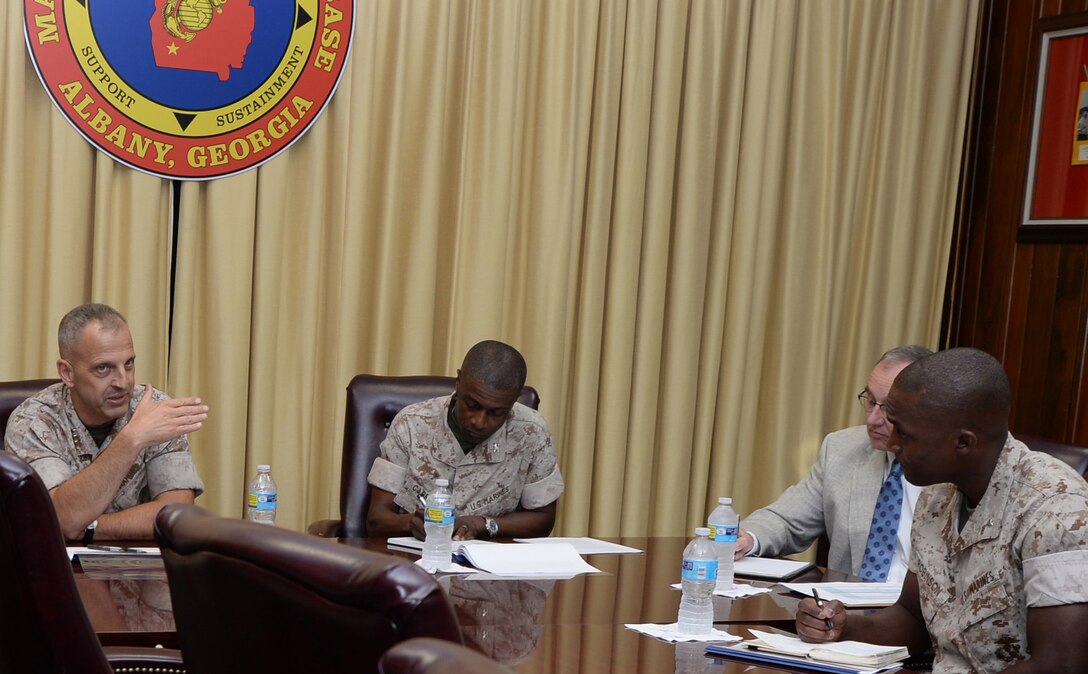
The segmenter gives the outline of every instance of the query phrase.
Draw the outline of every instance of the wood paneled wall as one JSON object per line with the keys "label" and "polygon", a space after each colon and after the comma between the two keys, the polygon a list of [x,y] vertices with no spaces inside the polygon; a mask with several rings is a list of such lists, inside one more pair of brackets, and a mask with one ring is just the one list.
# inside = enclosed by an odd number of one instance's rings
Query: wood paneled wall
{"label": "wood paneled wall", "polygon": [[1029,239],[1018,233],[1023,211],[1042,21],[1088,25],[1088,1],[986,0],[982,10],[965,159],[945,302],[943,346],[971,346],[984,349],[1003,361],[1013,386],[1013,408],[1010,425],[1013,430],[1088,445],[1088,381],[1085,358],[1088,317],[1088,231],[1049,233]]}

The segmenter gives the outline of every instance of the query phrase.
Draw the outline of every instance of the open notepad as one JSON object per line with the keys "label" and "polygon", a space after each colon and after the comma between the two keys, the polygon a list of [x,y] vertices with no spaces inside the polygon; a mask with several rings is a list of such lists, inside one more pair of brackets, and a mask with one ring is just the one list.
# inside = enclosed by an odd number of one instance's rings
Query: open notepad
{"label": "open notepad", "polygon": [[[524,578],[567,578],[584,573],[595,573],[600,571],[583,560],[569,542],[543,545],[508,543],[497,543],[485,541],[465,541],[454,544],[453,553],[475,568],[497,575]],[[387,540],[389,547],[422,552],[423,542],[411,537],[394,537]]]}
{"label": "open notepad", "polygon": [[872,672],[893,666],[909,657],[908,649],[898,646],[888,646],[852,641],[845,641],[819,644],[803,643],[799,638],[750,629],[750,633],[756,637],[729,648],[727,653],[720,650],[707,650],[720,655],[735,655],[745,652],[751,655],[750,659],[758,659],[764,662],[788,662],[793,665],[818,671],[843,672]]}
{"label": "open notepad", "polygon": [[745,557],[734,562],[734,574],[740,576],[771,580],[785,580],[796,576],[814,567],[814,563],[785,559],[750,557]]}

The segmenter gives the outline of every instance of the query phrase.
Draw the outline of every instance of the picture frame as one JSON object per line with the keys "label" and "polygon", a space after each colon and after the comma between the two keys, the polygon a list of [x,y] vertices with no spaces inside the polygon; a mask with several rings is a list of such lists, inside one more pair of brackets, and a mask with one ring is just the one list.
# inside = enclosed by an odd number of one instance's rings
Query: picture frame
{"label": "picture frame", "polygon": [[1031,133],[1026,175],[1023,212],[1017,239],[1031,241],[1088,241],[1088,13],[1041,20],[1034,99],[1031,108]]}

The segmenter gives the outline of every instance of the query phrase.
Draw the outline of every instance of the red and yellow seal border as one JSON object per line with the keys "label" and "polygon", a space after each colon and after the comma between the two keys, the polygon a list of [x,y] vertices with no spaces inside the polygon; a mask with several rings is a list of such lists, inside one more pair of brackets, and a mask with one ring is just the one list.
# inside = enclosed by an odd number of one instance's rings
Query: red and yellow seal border
{"label": "red and yellow seal border", "polygon": [[296,29],[278,67],[256,91],[242,99],[213,110],[192,111],[169,108],[143,97],[123,80],[106,61],[93,37],[85,3],[77,0],[24,0],[24,35],[39,77],[59,110],[87,140],[122,164],[165,178],[204,180],[236,174],[264,163],[286,149],[310,127],[331,98],[343,72],[354,31],[354,0],[298,0],[297,5],[314,19]]}

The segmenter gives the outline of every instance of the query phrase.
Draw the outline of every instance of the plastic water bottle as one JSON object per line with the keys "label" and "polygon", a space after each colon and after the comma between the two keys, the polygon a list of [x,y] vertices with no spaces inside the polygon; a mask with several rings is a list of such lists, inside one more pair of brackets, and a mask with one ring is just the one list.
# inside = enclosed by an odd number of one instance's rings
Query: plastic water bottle
{"label": "plastic water bottle", "polygon": [[714,546],[709,537],[711,531],[703,526],[695,529],[695,537],[684,549],[681,584],[682,594],[678,616],[678,629],[680,633],[696,635],[707,634],[712,630],[714,614],[712,596],[716,583],[718,562]]}
{"label": "plastic water bottle", "polygon": [[732,588],[734,575],[734,558],[739,530],[739,519],[738,515],[731,506],[732,499],[728,497],[720,497],[718,501],[719,505],[713,510],[708,519],[708,526],[711,531],[711,538],[714,542],[714,547],[717,552],[718,565],[717,590],[728,590]]}
{"label": "plastic water bottle", "polygon": [[452,535],[454,526],[454,507],[453,498],[446,479],[435,479],[436,490],[427,497],[424,518],[425,538],[422,559],[424,566],[432,571],[446,569],[451,565],[452,551]]}
{"label": "plastic water bottle", "polygon": [[263,524],[275,525],[277,506],[277,486],[270,474],[270,466],[262,463],[258,468],[258,473],[255,479],[248,485],[246,508],[247,518],[251,521]]}

